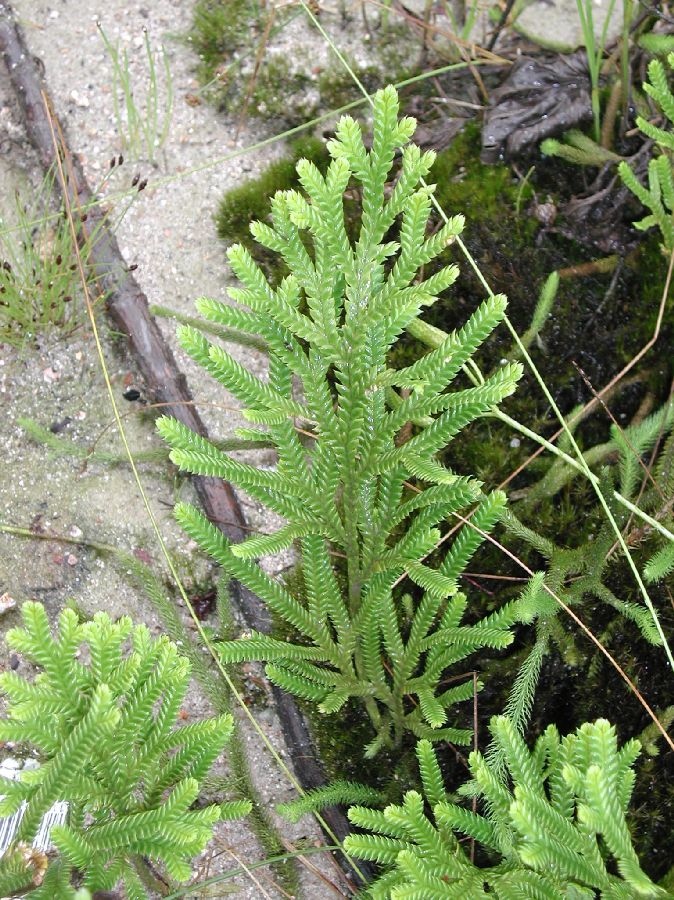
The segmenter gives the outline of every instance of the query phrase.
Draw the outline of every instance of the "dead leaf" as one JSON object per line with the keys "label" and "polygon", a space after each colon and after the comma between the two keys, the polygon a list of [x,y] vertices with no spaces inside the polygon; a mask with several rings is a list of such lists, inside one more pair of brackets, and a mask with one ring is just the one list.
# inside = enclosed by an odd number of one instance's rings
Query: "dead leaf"
{"label": "dead leaf", "polygon": [[482,162],[493,163],[500,159],[511,158],[537,145],[546,138],[555,136],[592,119],[591,90],[585,50],[569,55],[543,59],[522,57],[514,64],[502,85],[491,93],[491,107],[486,111],[482,134]]}

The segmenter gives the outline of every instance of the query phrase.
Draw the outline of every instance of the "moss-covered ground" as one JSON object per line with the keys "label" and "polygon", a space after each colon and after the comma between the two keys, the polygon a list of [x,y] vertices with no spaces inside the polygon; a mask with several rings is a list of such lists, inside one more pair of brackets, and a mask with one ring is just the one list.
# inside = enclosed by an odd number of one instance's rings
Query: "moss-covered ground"
{"label": "moss-covered ground", "polygon": [[[187,39],[198,57],[197,75],[204,93],[219,109],[238,115],[255,116],[293,126],[310,120],[320,110],[335,109],[359,97],[359,88],[341,62],[330,56],[317,58],[310,45],[312,38],[319,35],[307,23],[301,8],[292,4],[275,6],[272,17],[271,7],[257,0],[198,0]],[[354,9],[337,20],[342,40],[353,38],[355,51],[367,42],[367,54],[344,51],[344,58],[352,72],[368,91],[376,90],[383,83],[399,81],[411,75],[409,29],[392,21],[374,32],[368,31]]]}

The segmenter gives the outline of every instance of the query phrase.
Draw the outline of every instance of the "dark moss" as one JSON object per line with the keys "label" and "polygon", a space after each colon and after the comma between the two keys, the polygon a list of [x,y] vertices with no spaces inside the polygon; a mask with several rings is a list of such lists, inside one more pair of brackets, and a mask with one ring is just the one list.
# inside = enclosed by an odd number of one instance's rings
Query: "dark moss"
{"label": "dark moss", "polygon": [[306,703],[301,704],[312,727],[312,732],[325,766],[328,780],[344,778],[369,785],[382,792],[386,802],[399,802],[403,793],[419,783],[415,749],[416,741],[408,734],[399,748],[381,750],[374,759],[365,759],[363,749],[374,737],[373,729],[362,708],[356,701],[350,701],[337,715],[321,716],[316,707]]}
{"label": "dark moss", "polygon": [[523,216],[519,224],[514,213],[518,204],[523,209],[532,194],[531,186],[526,185],[522,188],[510,167],[503,164],[485,165],[479,160],[480,144],[480,125],[474,121],[469,121],[447,149],[439,153],[430,175],[430,180],[437,185],[436,196],[439,204],[448,215],[463,214],[469,226],[487,221],[492,225],[502,222],[519,232],[531,230],[527,218]]}

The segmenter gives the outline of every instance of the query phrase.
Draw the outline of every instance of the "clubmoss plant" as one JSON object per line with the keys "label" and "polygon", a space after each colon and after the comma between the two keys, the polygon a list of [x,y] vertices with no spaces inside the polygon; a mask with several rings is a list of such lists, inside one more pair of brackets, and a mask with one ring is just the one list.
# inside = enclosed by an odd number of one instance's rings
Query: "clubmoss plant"
{"label": "clubmoss plant", "polygon": [[564,141],[553,138],[549,138],[543,141],[540,146],[542,153],[548,156],[557,156],[571,163],[582,166],[602,166],[608,163],[616,163],[622,159],[619,155],[601,145],[579,130],[573,129],[564,134]]}
{"label": "clubmoss plant", "polygon": [[[343,117],[328,148],[332,159],[324,178],[310,161],[299,161],[298,172],[305,193],[281,191],[272,199],[272,224],[252,223],[255,240],[281,255],[291,273],[274,289],[243,246],[229,248],[229,261],[244,287],[229,290],[236,306],[202,298],[198,310],[216,323],[259,334],[267,341],[270,356],[268,381],[258,379],[193,327],[179,331],[184,348],[242,402],[254,427],[242,433],[272,441],[279,452],[276,469],[268,472],[234,460],[172,418],[159,419],[159,430],[172,447],[172,460],[184,470],[227,479],[284,517],[288,524],[274,533],[233,545],[193,507],[180,504],[175,512],[183,527],[235,577],[252,590],[298,635],[293,641],[256,634],[218,645],[223,662],[265,659],[270,680],[333,714],[352,697],[362,700],[376,733],[365,752],[373,756],[381,746],[399,742],[407,729],[420,736],[466,743],[472,733],[449,722],[449,708],[473,695],[472,679],[446,687],[446,671],[481,647],[504,647],[513,639],[509,628],[520,616],[518,601],[469,626],[461,624],[468,600],[458,589],[458,576],[504,508],[504,494],[482,495],[480,482],[444,468],[434,456],[466,425],[488,412],[515,389],[522,366],[511,362],[477,385],[448,389],[504,314],[506,298],[492,295],[437,349],[400,370],[387,366],[388,353],[404,328],[429,329],[419,316],[457,278],[458,268],[450,263],[425,280],[418,280],[418,270],[445,249],[464,226],[459,215],[430,238],[426,234],[433,188],[419,185],[435,158],[409,142],[416,123],[398,117],[398,97],[393,87],[375,95],[372,150],[366,150],[358,123]],[[278,552],[299,541],[305,589],[295,593],[264,573],[255,559]],[[362,213],[358,238],[350,241],[344,223],[343,193],[351,182],[362,186]],[[424,561],[440,544],[439,524],[458,513],[472,517],[432,567]],[[416,585],[417,601],[398,593],[398,583],[407,579]],[[397,149],[403,153],[395,186],[388,185]],[[298,426],[311,437],[307,448],[298,435]]]}
{"label": "clubmoss plant", "polygon": [[[482,813],[461,806],[449,800],[431,743],[421,740],[416,748],[424,794],[409,790],[401,805],[391,805],[382,811],[362,806],[350,808],[349,819],[366,833],[347,836],[345,846],[352,855],[380,863],[385,871],[365,892],[371,900],[418,898],[425,900],[538,898],[544,900],[605,898],[628,900],[673,896],[653,883],[642,870],[632,844],[626,814],[634,783],[633,763],[640,751],[639,741],[632,740],[618,750],[614,728],[605,720],[587,723],[561,740],[556,726],[549,726],[530,751],[507,717],[492,718],[493,755],[474,752],[468,757],[472,780],[459,792],[480,802]],[[478,843],[486,863],[476,864],[465,838]]]}
{"label": "clubmoss plant", "polygon": [[[637,117],[637,125],[644,135],[654,141],[658,152],[649,162],[647,187],[641,184],[627,162],[621,162],[618,171],[624,183],[651,213],[633,225],[640,230],[645,230],[657,225],[661,232],[663,250],[668,256],[674,249],[674,178],[672,172],[672,155],[674,151],[674,138],[670,131],[649,122],[642,117]],[[674,121],[674,95],[669,87],[666,68],[658,58],[649,62],[648,71],[650,81],[643,84],[644,91],[655,101],[670,124]],[[674,70],[674,53],[670,53],[667,58],[669,68]]]}
{"label": "clubmoss plant", "polygon": [[270,277],[280,268],[278,254],[263,248],[252,239],[249,226],[252,219],[265,219],[269,210],[269,198],[278,191],[299,188],[299,183],[296,168],[299,159],[308,159],[323,171],[329,158],[323,142],[313,137],[297,139],[290,144],[287,156],[271,163],[257,176],[227,191],[220,201],[215,218],[218,236],[229,246],[239,242],[248,248]]}
{"label": "clubmoss plant", "polygon": [[[8,716],[0,722],[0,740],[20,742],[38,755],[42,764],[15,781],[2,777],[0,815],[10,815],[26,805],[14,842],[0,864],[0,895],[24,893],[33,900],[56,896],[74,896],[76,886],[93,892],[111,890],[121,881],[130,900],[142,900],[149,896],[144,883],[150,873],[141,858],[146,857],[161,864],[169,878],[183,881],[191,878],[191,859],[204,849],[216,821],[246,814],[251,806],[246,800],[192,809],[202,782],[230,736],[234,722],[228,714],[178,728],[174,726],[190,680],[190,664],[166,638],[152,640],[145,626],[133,627],[127,616],[114,623],[105,613],[97,613],[93,620],[81,625],[75,612],[67,608],[60,614],[58,635],[53,638],[44,608],[38,603],[25,603],[22,609],[24,628],[9,630],[6,641],[42,669],[32,683],[13,671],[0,675],[0,688],[9,699]],[[69,822],[51,828],[51,839],[58,853],[41,885],[25,849],[34,840],[44,815],[57,800],[69,803]],[[131,645],[129,654],[123,652],[127,640]]]}

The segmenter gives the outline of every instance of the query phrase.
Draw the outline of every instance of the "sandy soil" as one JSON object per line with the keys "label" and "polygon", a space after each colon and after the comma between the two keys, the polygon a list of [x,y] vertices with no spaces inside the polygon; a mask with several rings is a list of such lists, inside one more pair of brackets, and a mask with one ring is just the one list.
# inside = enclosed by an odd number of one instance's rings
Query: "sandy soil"
{"label": "sandy soil", "polygon": [[[223,250],[216,238],[212,217],[220,195],[282,152],[279,144],[219,164],[213,161],[266,136],[248,125],[233,144],[234,123],[217,116],[209,105],[192,105],[195,60],[188,46],[178,38],[189,26],[192,4],[186,0],[51,0],[16,0],[14,6],[32,52],[42,60],[49,90],[73,151],[81,154],[90,183],[96,185],[107,170],[110,158],[123,150],[113,114],[111,65],[95,23],[100,20],[109,39],[128,49],[133,79],[144,85],[147,75],[141,29],[147,28],[155,45],[164,41],[172,72],[175,100],[171,131],[158,165],[127,159],[105,188],[110,197],[127,188],[136,171],[149,181],[116,231],[127,262],[138,266],[136,274],[149,299],[191,314],[195,296],[224,296],[227,275]],[[0,589],[18,602],[35,598],[45,603],[52,617],[70,597],[87,613],[103,608],[115,616],[126,612],[158,633],[163,629],[154,609],[110,560],[85,544],[89,541],[108,543],[138,555],[160,573],[166,571],[142,501],[128,469],[56,456],[28,440],[17,419],[28,417],[85,447],[122,452],[94,346],[86,326],[66,338],[58,332],[39,338],[37,347],[0,345],[0,393],[2,468],[0,479],[0,521],[46,536],[66,536],[85,542],[80,545],[0,533]],[[171,509],[177,499],[191,499],[191,488],[168,463],[142,464],[142,480],[165,539],[189,590],[213,579],[213,567],[172,521]],[[123,339],[104,333],[105,357],[132,448],[139,450],[162,447],[142,404],[144,390]],[[4,69],[0,66],[0,195],[7,202],[18,184],[33,190],[41,178],[23,132],[20,115]],[[173,323],[164,321],[162,327],[175,352],[214,437],[228,436],[241,421],[232,398],[203,376],[175,345]],[[266,808],[293,795],[291,787],[248,725],[239,717],[251,773]],[[217,855],[208,866],[211,874],[264,856],[259,843],[245,822],[221,825],[210,853]],[[273,710],[256,707],[256,714],[266,734],[284,758],[288,757]],[[237,880],[237,897],[281,897],[268,881]],[[287,840],[320,840],[314,824],[304,820],[298,827],[280,826]],[[336,896],[324,882],[300,870],[305,897]],[[252,528],[266,529],[275,525],[255,503],[244,500],[246,515]],[[198,717],[210,709],[196,688],[189,699],[188,715]],[[230,350],[258,373],[265,363],[254,351]],[[122,396],[130,385],[141,391],[141,400],[129,404]],[[288,556],[270,561],[271,571],[279,571],[289,564]],[[3,629],[18,622],[15,609],[4,615]],[[313,857],[335,879],[333,865]],[[257,453],[257,463],[271,463],[268,455]]]}

